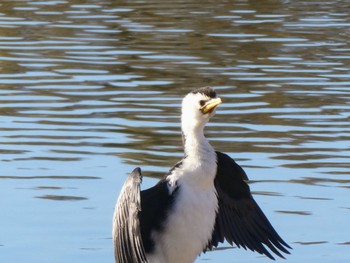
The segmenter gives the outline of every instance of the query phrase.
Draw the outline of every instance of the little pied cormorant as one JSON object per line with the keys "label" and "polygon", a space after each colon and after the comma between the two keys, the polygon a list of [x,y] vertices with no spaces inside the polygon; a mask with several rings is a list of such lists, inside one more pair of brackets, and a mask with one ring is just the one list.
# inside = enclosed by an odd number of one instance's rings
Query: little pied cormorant
{"label": "little pied cormorant", "polygon": [[123,186],[116,205],[113,220],[113,234],[115,263],[192,263],[200,253],[214,248],[226,240],[230,244],[257,252],[273,259],[271,252],[283,258],[282,252],[289,254],[287,243],[279,236],[253,198],[248,185],[245,181],[247,176],[243,169],[232,159],[228,155],[214,150],[204,135],[204,126],[215,113],[216,106],[222,103],[221,99],[216,97],[216,93],[210,86],[192,91],[183,99],[181,121],[184,143],[185,157],[179,162],[154,186],[141,192],[140,187],[142,179],[140,168],[134,169],[127,179]]}

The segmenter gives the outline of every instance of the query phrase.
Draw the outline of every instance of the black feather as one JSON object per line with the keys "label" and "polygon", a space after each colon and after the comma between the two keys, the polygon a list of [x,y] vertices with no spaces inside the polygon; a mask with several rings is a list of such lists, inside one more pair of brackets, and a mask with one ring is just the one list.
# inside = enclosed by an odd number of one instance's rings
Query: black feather
{"label": "black feather", "polygon": [[174,198],[177,192],[178,186],[170,195],[168,188],[168,182],[165,180],[161,180],[160,182],[151,188],[148,189],[141,192],[141,210],[139,216],[141,227],[141,233],[142,239],[146,253],[150,253],[153,252],[155,245],[155,239],[154,241],[151,234],[154,230],[159,232],[163,230],[163,224],[166,220],[169,211],[172,207],[174,202]]}
{"label": "black feather", "polygon": [[219,206],[214,229],[210,240],[206,249],[211,249],[221,243],[225,240],[232,245],[235,244],[239,247],[252,250],[265,255],[271,259],[274,259],[270,251],[282,258],[284,258],[281,252],[289,254],[287,248],[291,248],[277,233],[253,198],[248,185],[244,180],[248,179],[243,169],[232,159],[224,153],[216,152],[218,165],[217,172],[214,182],[218,197]]}
{"label": "black feather", "polygon": [[[174,198],[178,190],[177,186],[170,194],[168,186],[168,182],[164,179],[154,186],[146,190],[140,191],[140,186],[142,179],[140,168],[136,168],[128,177],[123,186],[117,203],[113,221],[113,234],[115,261],[117,263],[147,263],[146,253],[151,253],[154,249],[155,245],[155,241],[152,236],[153,231],[163,231],[163,226],[162,222],[166,221],[167,216],[174,202]],[[179,162],[174,169],[180,165]]]}
{"label": "black feather", "polygon": [[210,98],[216,98],[216,93],[214,89],[208,86],[209,87],[204,87],[197,89],[191,92],[194,94],[200,93],[205,95]]}

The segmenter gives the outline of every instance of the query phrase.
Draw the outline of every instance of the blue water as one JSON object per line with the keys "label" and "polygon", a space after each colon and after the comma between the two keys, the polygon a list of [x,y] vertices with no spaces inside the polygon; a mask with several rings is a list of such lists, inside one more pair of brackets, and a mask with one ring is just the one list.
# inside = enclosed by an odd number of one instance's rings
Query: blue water
{"label": "blue water", "polygon": [[[215,149],[227,153],[243,167],[251,180],[250,186],[256,200],[280,234],[294,248],[286,262],[350,262],[349,239],[350,135],[349,36],[347,32],[350,24],[346,2],[288,1],[277,2],[237,1],[145,1],[132,2],[102,1],[7,1],[0,2],[0,205],[1,209],[0,262],[55,263],[85,262],[114,262],[111,235],[112,216],[116,199],[127,175],[135,166],[140,166],[145,176],[142,187],[151,187],[182,155],[179,115],[181,99],[187,92],[202,86],[213,85],[224,101],[206,129],[207,135]],[[221,249],[201,255],[195,262],[270,262],[268,258],[223,244]]]}

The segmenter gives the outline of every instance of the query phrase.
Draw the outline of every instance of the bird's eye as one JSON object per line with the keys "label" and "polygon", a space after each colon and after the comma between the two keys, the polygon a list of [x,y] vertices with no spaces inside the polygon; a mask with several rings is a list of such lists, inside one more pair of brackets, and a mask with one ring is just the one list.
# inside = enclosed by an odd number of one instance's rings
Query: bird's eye
{"label": "bird's eye", "polygon": [[206,102],[206,100],[200,100],[199,102],[200,106],[204,106]]}

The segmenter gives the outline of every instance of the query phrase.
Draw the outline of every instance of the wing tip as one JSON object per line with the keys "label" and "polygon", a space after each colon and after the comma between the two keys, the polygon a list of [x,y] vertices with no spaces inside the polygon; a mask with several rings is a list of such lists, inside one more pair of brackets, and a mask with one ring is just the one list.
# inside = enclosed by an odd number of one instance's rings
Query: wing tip
{"label": "wing tip", "polygon": [[128,181],[130,181],[130,179],[133,183],[137,183],[140,184],[142,181],[142,177],[141,168],[139,167],[135,167],[137,168],[133,169],[131,173],[130,173],[128,177]]}
{"label": "wing tip", "polygon": [[270,239],[266,242],[263,242],[264,248],[260,253],[263,254],[269,258],[273,260],[275,260],[275,259],[270,252],[272,252],[272,253],[280,258],[285,259],[285,255],[290,255],[291,253],[288,249],[292,250],[292,247],[287,244],[283,239],[278,236],[278,240],[277,242]]}
{"label": "wing tip", "polygon": [[140,167],[136,167],[131,173],[131,174],[139,176],[141,176],[141,168]]}

